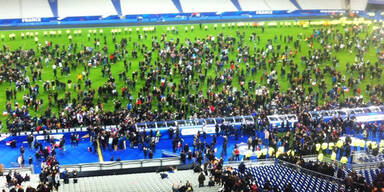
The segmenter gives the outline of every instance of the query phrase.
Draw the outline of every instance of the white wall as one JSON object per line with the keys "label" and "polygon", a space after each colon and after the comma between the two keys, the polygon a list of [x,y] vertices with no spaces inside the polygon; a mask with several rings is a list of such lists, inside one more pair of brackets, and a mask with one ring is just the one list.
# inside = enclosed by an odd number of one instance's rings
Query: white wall
{"label": "white wall", "polygon": [[350,9],[353,10],[365,10],[368,2],[368,0],[350,0]]}
{"label": "white wall", "polygon": [[18,0],[0,0],[0,18],[3,19],[10,19],[21,18],[20,1]]}
{"label": "white wall", "polygon": [[177,13],[179,12],[172,2],[172,0],[126,0],[120,0],[122,12],[123,15],[142,14],[166,13]]}
{"label": "white wall", "polygon": [[[42,17],[53,17],[53,15],[48,2],[47,0],[21,0],[21,17],[23,18]],[[13,0],[16,1],[18,0]]]}
{"label": "white wall", "polygon": [[186,13],[193,12],[223,12],[234,11],[238,11],[235,6],[234,6],[230,0],[180,0],[183,10],[183,12],[188,12]]}
{"label": "white wall", "polygon": [[61,18],[72,16],[102,16],[117,15],[117,13],[111,1],[109,0],[58,0],[58,13]]}
{"label": "white wall", "polygon": [[343,0],[297,0],[302,9],[345,9]]}
{"label": "white wall", "polygon": [[264,0],[239,0],[239,2],[243,11],[247,11],[264,10],[271,10],[271,9],[268,4],[266,4]]}
{"label": "white wall", "polygon": [[265,3],[273,10],[296,10],[297,8],[288,0],[264,0]]}

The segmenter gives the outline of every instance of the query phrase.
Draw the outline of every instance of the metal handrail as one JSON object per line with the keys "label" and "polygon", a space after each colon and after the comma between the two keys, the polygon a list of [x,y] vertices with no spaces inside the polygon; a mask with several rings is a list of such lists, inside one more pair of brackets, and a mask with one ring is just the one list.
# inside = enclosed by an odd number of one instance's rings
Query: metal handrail
{"label": "metal handrail", "polygon": [[345,167],[349,169],[351,168],[351,164],[348,163],[344,164],[338,161],[334,160],[333,160],[329,157],[323,157],[323,160],[322,161],[327,163],[336,165],[338,167]]}
{"label": "metal handrail", "polygon": [[[251,160],[247,160],[243,161],[246,166],[257,166],[274,165],[275,163],[275,159],[270,158],[270,159]],[[230,166],[232,167],[240,165],[241,161],[231,161],[226,163],[225,162],[224,166]]]}
{"label": "metal handrail", "polygon": [[377,161],[379,162],[370,162],[362,164],[352,164],[351,166],[352,170],[370,169],[379,168],[380,165],[384,163],[381,161]]}
{"label": "metal handrail", "polygon": [[156,162],[156,163],[160,163],[160,166],[163,166],[164,162],[179,161],[181,161],[177,158],[171,157],[173,158],[165,158],[153,159],[147,160],[149,159],[136,160],[120,161],[108,162],[86,163],[82,164],[66,165],[61,165],[61,168],[74,169],[78,170],[80,172],[86,168],[98,168],[98,170],[103,170],[103,168],[106,168],[116,166],[120,166],[121,169],[124,165],[140,165],[136,168],[141,168],[148,164]]}
{"label": "metal handrail", "polygon": [[30,171],[32,175],[33,173],[34,175],[34,170],[33,166],[28,166],[30,165],[19,168],[13,167],[15,168],[5,168],[3,172],[3,174],[7,173],[11,171],[13,172],[16,171],[21,172]]}

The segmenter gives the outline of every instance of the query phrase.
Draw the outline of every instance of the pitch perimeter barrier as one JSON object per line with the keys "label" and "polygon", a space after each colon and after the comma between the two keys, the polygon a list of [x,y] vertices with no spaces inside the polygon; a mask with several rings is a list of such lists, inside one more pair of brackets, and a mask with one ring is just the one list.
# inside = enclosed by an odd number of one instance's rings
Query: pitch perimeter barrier
{"label": "pitch perimeter barrier", "polygon": [[181,164],[181,162],[179,158],[160,158],[158,159],[146,159],[140,160],[118,161],[112,161],[114,162],[109,161],[101,163],[89,163],[70,165],[61,165],[60,168],[62,169],[66,169],[70,172],[76,171],[80,172],[95,171],[116,170],[123,169],[140,168],[153,167],[176,166],[177,166]]}
{"label": "pitch perimeter barrier", "polygon": [[[231,125],[235,129],[239,129],[241,125],[257,125],[261,123],[259,118],[257,117],[257,113],[247,116],[222,117],[201,119],[178,120],[151,122],[144,122],[136,123],[135,126],[139,131],[159,130],[162,135],[168,134],[168,130],[171,128],[176,129],[177,126],[180,130],[182,136],[193,135],[197,133],[197,131],[203,131],[209,134],[215,133],[216,125]],[[326,122],[339,117],[343,119],[349,118],[357,122],[365,123],[370,122],[380,122],[384,121],[384,106],[369,106],[371,107],[350,108],[309,112],[309,113],[313,119],[318,119],[322,118]],[[280,131],[286,131],[290,128],[293,128],[298,121],[298,117],[294,114],[278,114],[267,116],[269,125],[269,129],[277,129]],[[45,131],[50,134],[57,134],[73,132],[87,132],[87,126],[81,126],[83,127],[46,130]],[[44,131],[26,131],[22,132],[18,132],[13,134],[7,133],[0,134],[0,141],[10,136],[26,136],[30,134],[39,135],[44,134]],[[108,130],[117,129],[119,125],[103,125],[102,128]],[[281,127],[284,121],[290,122],[284,124],[290,127]]]}

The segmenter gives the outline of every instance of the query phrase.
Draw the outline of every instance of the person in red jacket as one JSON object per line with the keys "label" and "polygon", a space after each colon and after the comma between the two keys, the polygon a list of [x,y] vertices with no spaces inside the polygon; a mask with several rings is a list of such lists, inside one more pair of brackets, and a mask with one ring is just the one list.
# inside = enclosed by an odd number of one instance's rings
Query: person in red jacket
{"label": "person in red jacket", "polygon": [[235,149],[236,161],[239,161],[240,159],[240,152],[238,148]]}
{"label": "person in red jacket", "polygon": [[257,192],[258,191],[258,187],[256,183],[253,183],[250,188],[251,190],[251,192]]}

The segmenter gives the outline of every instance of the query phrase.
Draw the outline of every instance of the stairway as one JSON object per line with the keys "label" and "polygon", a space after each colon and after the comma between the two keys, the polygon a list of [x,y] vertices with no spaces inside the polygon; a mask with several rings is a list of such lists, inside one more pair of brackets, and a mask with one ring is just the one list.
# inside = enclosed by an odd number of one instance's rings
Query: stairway
{"label": "stairway", "polygon": [[[184,185],[187,180],[193,185],[194,191],[205,192],[218,191],[219,186],[210,187],[206,187],[198,188],[198,173],[194,173],[191,169],[186,171],[177,171],[174,173],[167,173],[169,177],[165,179],[161,179],[159,173],[152,173],[134,174],[120,175],[106,176],[90,177],[78,178],[78,183],[74,184],[72,179],[70,179],[70,183],[61,185],[59,189],[60,192],[70,191],[75,192],[93,192],[97,191],[114,192],[127,192],[131,191],[138,192],[146,192],[151,191],[166,192],[171,191],[173,184],[181,181]],[[206,186],[208,182],[208,176],[205,183]]]}

